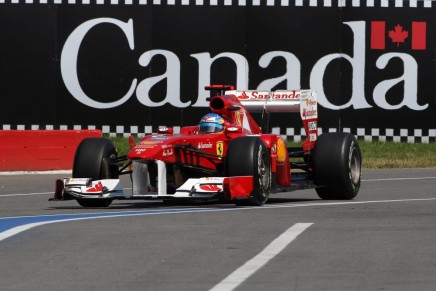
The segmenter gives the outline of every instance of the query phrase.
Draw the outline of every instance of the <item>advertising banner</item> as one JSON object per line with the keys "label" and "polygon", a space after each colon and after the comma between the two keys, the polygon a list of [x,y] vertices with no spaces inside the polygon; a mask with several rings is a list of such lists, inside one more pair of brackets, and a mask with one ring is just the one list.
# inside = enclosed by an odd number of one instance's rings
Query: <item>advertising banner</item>
{"label": "advertising banner", "polygon": [[[436,136],[435,65],[436,25],[433,20],[436,12],[436,5],[432,1],[336,0],[101,0],[0,0],[0,126],[4,129],[101,129],[107,133],[149,133],[160,125],[179,126],[196,124],[208,111],[206,98],[211,95],[203,86],[211,84],[234,84],[236,89],[271,90],[312,89],[318,91],[319,125],[323,131],[348,131],[369,140],[390,140],[416,142],[433,142]],[[299,115],[279,114],[271,116],[270,124],[274,131],[298,140],[304,133]]]}

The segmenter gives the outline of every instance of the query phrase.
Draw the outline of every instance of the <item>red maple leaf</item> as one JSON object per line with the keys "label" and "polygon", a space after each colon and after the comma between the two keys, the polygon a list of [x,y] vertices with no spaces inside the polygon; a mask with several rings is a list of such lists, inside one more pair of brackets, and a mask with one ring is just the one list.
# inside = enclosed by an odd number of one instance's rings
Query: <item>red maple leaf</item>
{"label": "red maple leaf", "polygon": [[388,31],[389,34],[388,35],[392,40],[392,42],[397,43],[397,46],[398,48],[400,43],[404,43],[405,40],[409,35],[408,31],[402,29],[404,28],[398,24],[397,24],[393,30]]}

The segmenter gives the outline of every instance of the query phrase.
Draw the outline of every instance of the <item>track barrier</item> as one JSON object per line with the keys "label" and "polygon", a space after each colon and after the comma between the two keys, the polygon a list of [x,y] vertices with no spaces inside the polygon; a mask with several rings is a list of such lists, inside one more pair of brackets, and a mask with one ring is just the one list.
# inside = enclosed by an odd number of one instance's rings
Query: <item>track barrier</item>
{"label": "track barrier", "polygon": [[0,171],[37,171],[60,170],[68,170],[72,168],[75,152],[79,144],[84,138],[93,137],[102,137],[102,130],[0,130]]}

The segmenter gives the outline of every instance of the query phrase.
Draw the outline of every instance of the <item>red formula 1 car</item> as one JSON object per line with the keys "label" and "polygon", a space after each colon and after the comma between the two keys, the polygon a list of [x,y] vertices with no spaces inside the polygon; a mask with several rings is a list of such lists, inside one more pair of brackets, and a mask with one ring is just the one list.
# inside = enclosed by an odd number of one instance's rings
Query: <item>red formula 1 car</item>
{"label": "red formula 1 car", "polygon": [[[102,138],[91,138],[83,140],[76,151],[73,167],[73,177],[57,181],[55,199],[75,198],[83,207],[105,207],[110,205],[113,199],[174,199],[231,201],[238,205],[263,205],[271,194],[302,189],[315,188],[319,196],[324,199],[353,199],[360,189],[361,171],[361,153],[355,137],[348,133],[326,133],[318,136],[318,113],[315,92],[309,90],[265,92],[259,91],[233,91],[233,86],[221,85],[212,85],[205,88],[217,93],[209,99],[211,112],[202,118],[199,125],[182,127],[179,134],[173,134],[172,128],[159,128],[158,133],[146,136],[133,146],[133,138],[130,139],[131,149],[126,157],[118,157],[115,147],[109,140]],[[256,123],[250,112],[261,112],[265,115],[277,112],[299,112],[307,137],[300,147],[288,148],[284,140],[280,135],[263,132],[262,127]],[[123,174],[131,174],[132,191],[124,192],[119,177]]]}

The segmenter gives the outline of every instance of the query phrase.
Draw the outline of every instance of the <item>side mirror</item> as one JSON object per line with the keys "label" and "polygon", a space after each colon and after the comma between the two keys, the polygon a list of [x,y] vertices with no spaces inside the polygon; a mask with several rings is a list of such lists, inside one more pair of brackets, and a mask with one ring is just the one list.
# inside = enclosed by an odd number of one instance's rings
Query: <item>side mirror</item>
{"label": "side mirror", "polygon": [[228,126],[227,128],[226,126],[225,132],[228,133],[242,133],[243,131],[242,127],[240,126]]}

